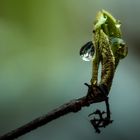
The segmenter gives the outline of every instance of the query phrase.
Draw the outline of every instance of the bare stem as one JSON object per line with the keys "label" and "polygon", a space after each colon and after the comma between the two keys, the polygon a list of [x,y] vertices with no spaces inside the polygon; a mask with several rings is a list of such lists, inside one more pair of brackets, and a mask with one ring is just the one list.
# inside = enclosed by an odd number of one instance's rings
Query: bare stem
{"label": "bare stem", "polygon": [[85,96],[81,98],[73,100],[67,103],[66,103],[59,107],[51,111],[45,115],[42,116],[37,118],[26,124],[1,136],[0,135],[0,140],[12,140],[17,138],[33,130],[50,122],[53,120],[57,119],[58,118],[71,112],[76,112],[80,111],[82,107],[89,106],[90,104],[100,102],[105,101],[106,97],[104,97],[100,94],[96,95],[98,96],[92,98]]}

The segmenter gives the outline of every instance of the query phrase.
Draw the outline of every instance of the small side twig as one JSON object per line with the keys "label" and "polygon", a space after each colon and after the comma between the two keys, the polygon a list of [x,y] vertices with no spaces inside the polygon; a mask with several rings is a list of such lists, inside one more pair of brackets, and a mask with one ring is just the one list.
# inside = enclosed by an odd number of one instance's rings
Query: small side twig
{"label": "small side twig", "polygon": [[85,96],[81,98],[73,100],[51,111],[45,115],[42,116],[37,118],[30,122],[16,129],[1,136],[0,135],[0,140],[12,140],[17,138],[33,130],[50,122],[53,120],[57,119],[58,118],[71,112],[76,112],[80,111],[82,107],[89,106],[90,104],[100,102],[105,101],[106,97],[104,97],[100,94],[96,96],[97,97],[92,98]]}
{"label": "small side twig", "polygon": [[[111,120],[109,104],[109,101],[108,96],[105,101],[106,107],[106,111],[107,112],[103,111],[102,112],[98,109],[94,112],[90,114],[89,115],[89,116],[93,116],[93,119],[90,120],[91,123],[95,129],[97,133],[100,133],[101,132],[100,128],[104,128],[113,122],[113,120]],[[96,119],[95,116],[98,115],[98,116]],[[102,116],[105,114],[106,114],[106,116]]]}

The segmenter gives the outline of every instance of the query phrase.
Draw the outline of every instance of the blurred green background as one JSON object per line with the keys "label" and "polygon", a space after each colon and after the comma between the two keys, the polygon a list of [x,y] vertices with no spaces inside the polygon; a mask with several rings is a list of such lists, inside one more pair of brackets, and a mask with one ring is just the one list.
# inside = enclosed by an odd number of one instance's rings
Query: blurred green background
{"label": "blurred green background", "polygon": [[30,133],[19,138],[19,140],[60,140],[86,140],[84,139],[93,140],[93,139],[100,140],[105,139],[120,140],[125,139],[130,140],[135,138],[140,139],[140,119],[140,113],[139,109],[140,105],[140,66],[139,62],[140,58],[140,27],[139,29],[140,21],[139,15],[140,13],[140,0],[80,0],[25,0],[0,0],[0,135],[18,127],[30,121],[35,118],[44,114],[62,104],[72,99],[86,95],[87,88],[82,84],[85,82],[89,82],[91,75],[91,63],[83,62],[79,56],[79,50],[83,44],[90,40],[91,40],[93,22],[96,14],[99,10],[104,9],[108,10],[117,18],[121,20],[124,40],[127,42],[129,49],[129,56],[121,62],[117,70],[110,95],[110,100],[112,116],[114,123],[103,130],[100,135],[96,134],[89,121],[88,114],[92,112],[98,107],[103,108],[104,104],[97,105],[82,109],[82,111],[75,114],[70,114],[56,120]]}

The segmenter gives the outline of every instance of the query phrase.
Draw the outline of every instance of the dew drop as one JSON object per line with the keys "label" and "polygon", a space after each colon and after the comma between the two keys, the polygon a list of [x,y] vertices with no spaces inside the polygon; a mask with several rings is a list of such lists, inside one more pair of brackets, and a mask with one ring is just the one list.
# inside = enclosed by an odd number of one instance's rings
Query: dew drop
{"label": "dew drop", "polygon": [[94,51],[94,47],[92,42],[91,41],[87,43],[80,49],[80,55],[84,61],[89,61],[93,60]]}
{"label": "dew drop", "polygon": [[90,53],[86,53],[86,54],[81,55],[83,60],[86,61],[91,61],[93,57],[92,56]]}

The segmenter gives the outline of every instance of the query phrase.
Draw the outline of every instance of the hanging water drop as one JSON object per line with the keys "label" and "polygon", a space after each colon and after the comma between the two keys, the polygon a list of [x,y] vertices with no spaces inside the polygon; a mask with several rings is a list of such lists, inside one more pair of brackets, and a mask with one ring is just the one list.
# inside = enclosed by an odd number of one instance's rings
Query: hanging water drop
{"label": "hanging water drop", "polygon": [[84,61],[89,61],[93,60],[94,51],[94,47],[92,41],[90,41],[84,45],[80,50],[80,55]]}

